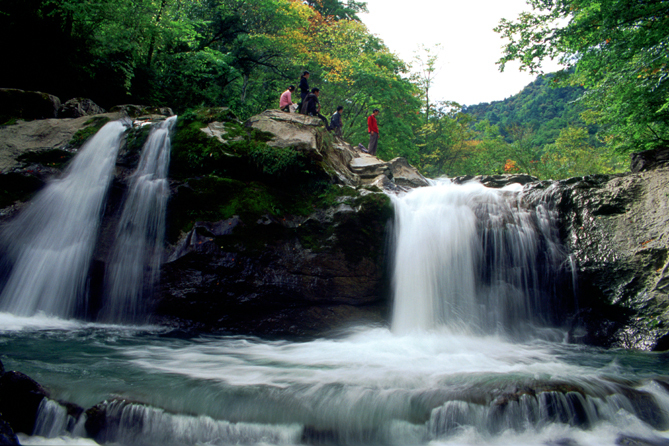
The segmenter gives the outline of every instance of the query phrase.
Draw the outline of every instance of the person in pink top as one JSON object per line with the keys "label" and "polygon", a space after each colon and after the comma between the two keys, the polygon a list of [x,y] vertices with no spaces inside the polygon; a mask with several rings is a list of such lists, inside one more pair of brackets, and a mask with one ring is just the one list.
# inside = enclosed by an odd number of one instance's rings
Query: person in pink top
{"label": "person in pink top", "polygon": [[368,152],[372,155],[376,155],[379,133],[376,117],[380,112],[379,109],[374,109],[372,115],[369,116],[367,121],[368,125],[368,132],[370,136],[370,140],[368,148]]}
{"label": "person in pink top", "polygon": [[295,86],[291,85],[290,85],[286,91],[282,93],[281,97],[280,98],[280,108],[281,110],[286,112],[290,112],[290,106],[295,104],[292,101],[292,92],[295,91]]}

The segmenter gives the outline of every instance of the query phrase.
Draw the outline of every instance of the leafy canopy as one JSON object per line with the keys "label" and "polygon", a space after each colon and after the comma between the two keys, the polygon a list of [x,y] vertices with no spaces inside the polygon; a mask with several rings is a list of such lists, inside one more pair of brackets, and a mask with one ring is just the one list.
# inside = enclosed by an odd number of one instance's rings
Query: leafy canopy
{"label": "leafy canopy", "polygon": [[534,73],[541,71],[541,61],[554,58],[567,67],[560,79],[563,84],[582,85],[587,89],[581,100],[593,111],[585,115],[592,122],[597,121],[604,126],[603,135],[610,146],[622,152],[650,149],[667,144],[669,138],[669,2],[664,0],[527,0],[534,9],[532,13],[523,13],[515,21],[503,20],[495,30],[510,42],[504,48],[504,55],[498,62],[502,71],[509,61],[519,60],[522,68]]}

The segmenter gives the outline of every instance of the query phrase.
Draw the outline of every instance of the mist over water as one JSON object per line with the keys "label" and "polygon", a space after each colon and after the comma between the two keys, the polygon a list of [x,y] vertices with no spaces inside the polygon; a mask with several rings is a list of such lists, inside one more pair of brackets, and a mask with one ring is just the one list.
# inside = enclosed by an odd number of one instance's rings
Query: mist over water
{"label": "mist over water", "polygon": [[[360,329],[340,338],[319,339],[306,342],[273,341],[246,337],[202,336],[179,339],[163,329],[63,322],[61,329],[51,320],[52,328],[18,327],[25,319],[17,318],[14,329],[0,334],[5,366],[22,370],[56,392],[52,395],[88,407],[101,403],[113,421],[105,435],[105,441],[120,444],[228,444],[467,444],[538,444],[614,445],[624,436],[656,439],[666,437],[668,398],[666,381],[657,377],[669,364],[669,356],[633,352],[614,352],[546,341],[510,342],[498,336],[459,335],[439,330],[398,336],[386,328]],[[41,412],[42,422],[36,436],[83,435],[58,405],[45,404]],[[11,316],[0,314],[0,320],[8,322]]]}
{"label": "mist over water", "polygon": [[[550,204],[525,205],[519,187],[493,191],[478,184],[454,185],[444,182],[393,198],[396,208],[393,318],[390,327],[359,327],[334,336],[302,341],[271,340],[245,336],[187,335],[158,327],[69,321],[40,312],[30,317],[0,312],[0,350],[5,369],[22,371],[50,389],[52,398],[41,403],[36,431],[21,438],[22,444],[93,444],[86,440],[85,417],[74,419],[56,400],[66,400],[104,414],[105,426],[96,438],[99,443],[125,445],[500,445],[574,445],[666,444],[669,440],[669,354],[606,350],[564,343],[565,333],[560,327],[559,306],[574,299],[555,284],[569,275],[569,257],[558,243]],[[117,313],[134,314],[124,299]],[[147,178],[160,184],[160,175],[150,173]]]}

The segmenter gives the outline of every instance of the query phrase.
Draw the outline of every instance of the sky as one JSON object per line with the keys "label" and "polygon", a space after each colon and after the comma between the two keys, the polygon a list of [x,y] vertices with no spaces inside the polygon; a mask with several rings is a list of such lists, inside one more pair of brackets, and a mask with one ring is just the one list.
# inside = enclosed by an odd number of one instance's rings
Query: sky
{"label": "sky", "polygon": [[[502,100],[517,93],[537,77],[518,70],[518,64],[508,64],[502,74],[495,63],[502,55],[502,48],[505,42],[493,29],[502,18],[513,20],[523,11],[531,11],[531,7],[523,0],[366,0],[369,13],[358,14],[371,33],[382,39],[388,48],[406,62],[411,62],[421,44],[431,48],[440,43],[441,47],[437,64],[438,69],[434,78],[430,96],[436,100],[451,100],[466,105]],[[546,72],[556,71],[559,67],[555,64],[543,66]]]}

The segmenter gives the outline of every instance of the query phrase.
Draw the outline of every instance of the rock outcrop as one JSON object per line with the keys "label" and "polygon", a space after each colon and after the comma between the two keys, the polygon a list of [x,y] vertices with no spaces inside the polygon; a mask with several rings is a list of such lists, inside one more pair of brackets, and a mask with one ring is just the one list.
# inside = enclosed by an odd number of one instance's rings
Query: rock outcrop
{"label": "rock outcrop", "polygon": [[[186,178],[175,187],[170,211],[176,222],[178,213],[193,213],[186,209],[205,195],[209,205],[229,206],[237,200],[246,203],[225,219],[194,221],[189,229],[181,232],[164,266],[161,286],[154,302],[154,315],[160,323],[207,330],[264,335],[313,335],[355,323],[383,323],[388,308],[386,246],[388,224],[393,213],[388,196],[371,185],[381,176],[390,190],[429,183],[402,159],[385,162],[365,154],[329,134],[316,118],[270,110],[248,120],[244,127],[267,144],[262,156],[276,152],[276,158],[266,158],[261,168],[251,162],[260,153],[241,130],[223,109],[215,113],[226,121],[199,122],[195,136],[198,140],[203,134],[209,141],[189,142],[186,146],[216,142],[210,151],[222,150],[225,155],[207,178]],[[267,167],[274,161],[278,165],[299,163],[302,179],[298,184]],[[179,131],[186,132],[184,123],[175,137],[177,157],[181,149]],[[366,175],[358,167],[360,163],[370,165],[374,173]],[[304,193],[311,188],[315,193]]]}
{"label": "rock outcrop", "polygon": [[[393,210],[386,192],[398,192],[430,183],[401,157],[387,162],[360,151],[325,130],[318,119],[269,110],[242,124],[225,108],[198,111],[179,119],[173,144],[168,232],[169,245],[160,286],[151,301],[158,322],[197,329],[266,335],[309,335],[358,321],[383,322],[389,308],[386,239]],[[638,154],[644,165],[625,175],[579,177],[558,182],[540,181],[527,175],[460,177],[455,182],[475,180],[493,188],[512,183],[523,183],[526,201],[549,200],[560,218],[560,231],[576,275],[574,287],[578,297],[578,312],[571,316],[574,339],[598,345],[661,350],[669,349],[669,238],[667,234],[669,182],[664,152]],[[0,219],[8,216],[52,175],[57,174],[76,151],[77,135],[91,135],[105,121],[142,112],[153,113],[145,119],[158,119],[170,110],[127,105],[115,113],[70,119],[43,119],[0,127]],[[103,236],[95,254],[94,276],[104,273],[106,233],[112,230],[129,173],[134,169],[147,127],[129,129],[126,148],[122,149],[102,228]]]}
{"label": "rock outcrop", "polygon": [[29,91],[7,88],[0,88],[0,124],[4,124],[11,119],[17,119],[30,120],[39,119],[56,118],[62,101],[57,97],[43,92]]}
{"label": "rock outcrop", "polygon": [[559,218],[562,238],[570,257],[575,276],[575,291],[579,309],[572,318],[575,340],[596,345],[647,350],[669,350],[669,239],[669,168],[636,173],[580,177],[556,182],[530,182],[525,188],[527,200],[547,200],[553,204]]}
{"label": "rock outcrop", "polygon": [[105,113],[106,111],[91,100],[87,98],[73,98],[61,105],[58,111],[58,118],[78,118],[84,116],[96,115]]}
{"label": "rock outcrop", "polygon": [[335,173],[339,182],[351,186],[375,185],[382,189],[386,188],[390,191],[426,186],[430,183],[412,166],[403,158],[399,157],[387,162],[366,153],[340,139],[323,131],[320,119],[300,114],[288,113],[277,110],[268,110],[258,115],[250,118],[246,125],[254,129],[269,133],[272,138],[266,143],[272,147],[289,148],[306,153],[308,157],[318,160],[323,160]]}
{"label": "rock outcrop", "polygon": [[10,442],[2,444],[19,444],[11,441],[16,439],[14,433],[32,434],[39,406],[43,399],[50,395],[40,384],[21,372],[3,370],[0,374],[0,439],[6,437]]}
{"label": "rock outcrop", "polygon": [[631,162],[631,171],[634,173],[665,167],[669,167],[669,147],[662,147],[655,149],[631,154],[630,158]]}

